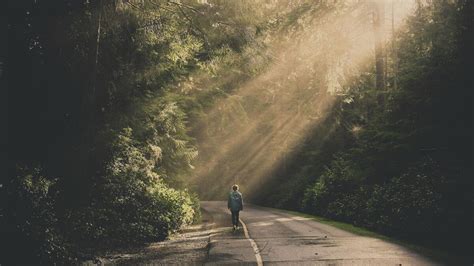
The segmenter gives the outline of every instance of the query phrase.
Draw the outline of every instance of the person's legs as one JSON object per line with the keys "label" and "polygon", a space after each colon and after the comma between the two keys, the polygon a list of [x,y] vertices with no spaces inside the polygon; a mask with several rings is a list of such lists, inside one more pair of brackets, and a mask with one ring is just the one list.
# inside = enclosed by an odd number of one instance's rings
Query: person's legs
{"label": "person's legs", "polygon": [[234,212],[236,213],[235,224],[237,227],[238,229],[239,225],[239,211]]}
{"label": "person's legs", "polygon": [[236,224],[237,226],[236,219],[238,222],[237,218],[238,220],[237,215],[238,217],[238,212],[232,211],[231,210],[232,216],[232,224],[235,228]]}

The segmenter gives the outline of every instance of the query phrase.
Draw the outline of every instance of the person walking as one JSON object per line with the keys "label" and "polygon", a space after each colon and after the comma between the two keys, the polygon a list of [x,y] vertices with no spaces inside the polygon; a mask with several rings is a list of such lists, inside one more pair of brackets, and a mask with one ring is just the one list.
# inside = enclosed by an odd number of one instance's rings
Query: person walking
{"label": "person walking", "polygon": [[231,211],[232,217],[233,230],[235,230],[239,229],[239,212],[243,210],[243,199],[242,194],[237,190],[239,190],[239,186],[235,184],[235,185],[232,186],[232,190],[229,194],[228,201],[228,209]]}

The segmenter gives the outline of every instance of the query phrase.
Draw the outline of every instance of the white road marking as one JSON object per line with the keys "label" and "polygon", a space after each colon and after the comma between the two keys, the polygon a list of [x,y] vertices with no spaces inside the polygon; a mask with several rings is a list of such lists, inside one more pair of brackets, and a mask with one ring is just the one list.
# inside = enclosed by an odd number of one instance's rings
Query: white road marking
{"label": "white road marking", "polygon": [[263,266],[263,263],[262,258],[260,254],[260,251],[255,241],[252,238],[251,239],[246,225],[241,218],[239,220],[243,227],[245,237],[249,240],[252,247],[253,248],[257,263],[258,266]]}

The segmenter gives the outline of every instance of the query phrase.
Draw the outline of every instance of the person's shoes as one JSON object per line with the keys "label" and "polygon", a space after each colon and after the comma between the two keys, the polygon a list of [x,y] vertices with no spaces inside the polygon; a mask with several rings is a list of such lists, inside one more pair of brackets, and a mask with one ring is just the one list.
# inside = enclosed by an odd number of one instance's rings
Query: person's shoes
{"label": "person's shoes", "polygon": [[241,228],[238,226],[236,226],[236,230],[239,230]]}
{"label": "person's shoes", "polygon": [[233,229],[234,231],[238,228],[237,227],[236,225],[233,225]]}

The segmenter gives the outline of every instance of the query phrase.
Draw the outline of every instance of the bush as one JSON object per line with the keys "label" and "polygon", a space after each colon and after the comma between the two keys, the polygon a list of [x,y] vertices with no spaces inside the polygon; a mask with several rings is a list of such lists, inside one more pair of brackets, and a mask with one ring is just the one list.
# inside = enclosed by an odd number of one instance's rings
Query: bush
{"label": "bush", "polygon": [[414,236],[412,235],[424,236],[428,235],[436,230],[440,221],[440,217],[443,212],[443,200],[444,195],[443,188],[446,184],[446,180],[441,174],[437,165],[432,159],[425,158],[399,177],[394,177],[387,183],[382,186],[375,186],[371,197],[367,203],[368,215],[366,220],[368,225],[380,231],[401,236]]}
{"label": "bush", "polygon": [[[69,247],[67,246],[63,236],[58,230],[58,219],[55,213],[55,206],[56,194],[53,188],[56,181],[46,178],[42,173],[41,169],[37,167],[29,167],[23,166],[16,169],[16,175],[5,187],[8,201],[5,211],[5,227],[2,229],[9,234],[1,241],[5,241],[2,253],[3,253],[7,262],[13,260],[17,263],[32,263],[39,264],[64,263],[72,261],[69,252]],[[17,253],[21,250],[21,254]]]}
{"label": "bush", "polygon": [[314,185],[306,191],[303,203],[304,210],[311,213],[364,226],[380,232],[397,235],[401,237],[420,238],[427,236],[439,230],[443,222],[442,217],[446,215],[443,203],[446,193],[443,189],[446,185],[446,181],[441,172],[437,163],[429,158],[423,158],[405,173],[399,176],[392,178],[384,184],[369,186],[353,173],[357,172],[350,163],[341,158],[337,158]]}
{"label": "bush", "polygon": [[94,196],[91,205],[75,213],[71,219],[75,233],[82,243],[87,243],[91,241],[116,245],[162,240],[184,225],[191,224],[199,212],[197,200],[186,191],[181,191],[168,187],[154,170],[159,159],[155,151],[153,156],[147,155],[151,149],[157,151],[157,147],[141,147],[132,139],[132,132],[131,128],[126,128],[116,135],[112,147],[112,158],[107,166],[106,173],[97,184],[93,192]]}
{"label": "bush", "polygon": [[304,210],[308,211],[315,214],[346,221],[353,221],[358,217],[362,211],[362,202],[365,202],[366,194],[363,185],[363,173],[357,168],[355,164],[339,156],[334,159],[331,164],[323,173],[316,183],[313,186],[306,190],[302,205]]}

